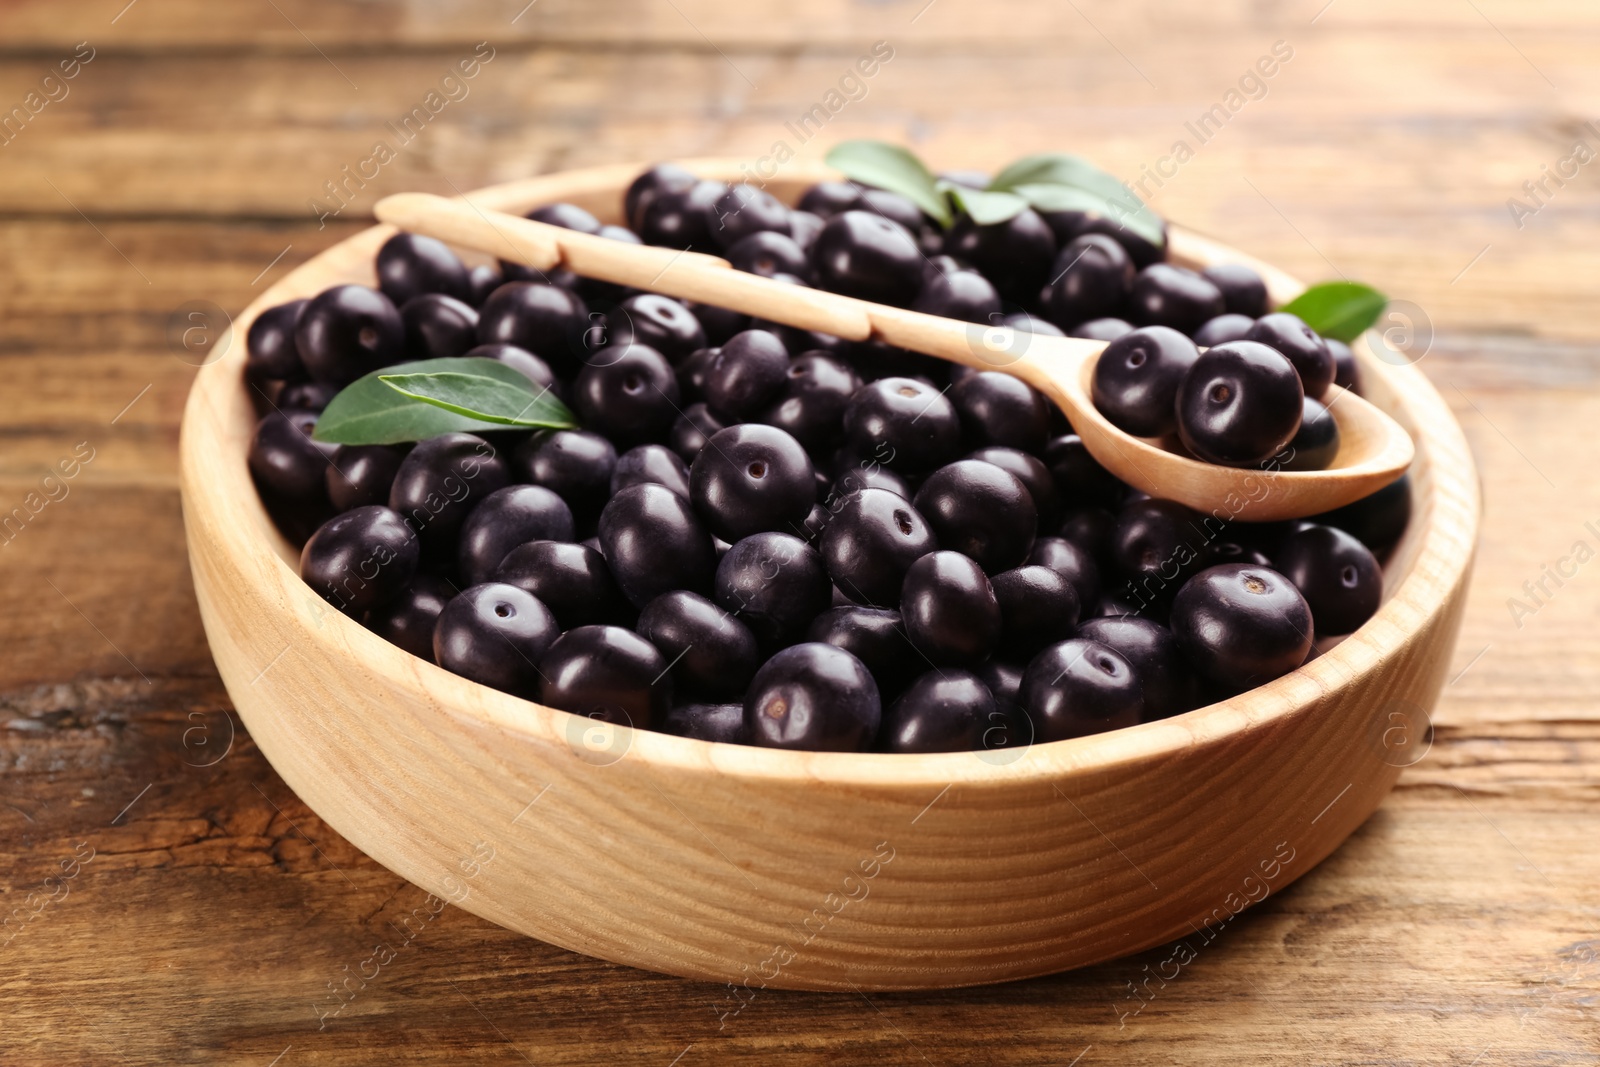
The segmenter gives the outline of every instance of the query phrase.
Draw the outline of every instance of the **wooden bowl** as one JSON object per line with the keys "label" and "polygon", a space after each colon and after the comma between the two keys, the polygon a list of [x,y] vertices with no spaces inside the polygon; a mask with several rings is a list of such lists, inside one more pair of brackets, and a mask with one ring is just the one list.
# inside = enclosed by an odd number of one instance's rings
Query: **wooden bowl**
{"label": "wooden bowl", "polygon": [[[1463,436],[1443,402],[1415,366],[1389,366],[1360,350],[1367,395],[1415,435],[1414,521],[1387,568],[1385,605],[1363,628],[1296,672],[1244,695],[1170,719],[1087,738],[990,752],[918,756],[789,752],[709,743],[603,725],[488,689],[406,654],[324,604],[297,576],[297,554],[268,521],[245,464],[255,414],[242,377],[246,329],[261,309],[344,282],[374,283],[374,254],[393,230],[376,226],[328,250],[275,284],[236,322],[236,344],[198,375],[182,422],[181,481],[194,584],[217,667],[246,726],[279,774],[325,821],[384,866],[440,897],[499,924],[566,948],[629,965],[756,988],[893,990],[988,983],[1056,972],[1135,952],[1186,935],[1195,945],[1239,910],[1308,872],[1364,821],[1426,744],[1426,712],[1438,698],[1457,633],[1480,513],[1476,476]],[[613,221],[636,166],[608,166],[516,182],[472,194],[480,204],[516,211],[569,200]],[[1172,254],[1179,263],[1252,262],[1281,302],[1300,289],[1292,278],[1175,226]],[[790,201],[826,172],[794,167],[769,188]],[[708,177],[738,180],[738,164],[725,160],[689,164]],[[742,989],[714,994],[731,1013],[750,996]]]}

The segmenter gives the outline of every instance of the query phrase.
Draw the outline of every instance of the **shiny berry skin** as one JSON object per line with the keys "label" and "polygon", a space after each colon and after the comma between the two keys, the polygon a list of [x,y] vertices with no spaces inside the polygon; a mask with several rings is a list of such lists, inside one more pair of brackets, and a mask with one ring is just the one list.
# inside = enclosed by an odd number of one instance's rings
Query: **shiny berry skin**
{"label": "shiny berry skin", "polygon": [[727,249],[726,257],[734,269],[770,278],[782,274],[806,279],[811,275],[810,261],[805,251],[790,237],[783,233],[767,231],[748,234]]}
{"label": "shiny berry skin", "polygon": [[507,281],[497,264],[479,264],[469,269],[469,284],[470,294],[467,302],[476,308],[481,308],[494,291]]}
{"label": "shiny berry skin", "polygon": [[1168,600],[1190,576],[1205,565],[1201,550],[1206,542],[1206,522],[1199,513],[1177,502],[1147,498],[1126,504],[1118,514],[1111,554],[1117,570],[1132,580],[1143,595],[1159,601]]}
{"label": "shiny berry skin", "polygon": [[725,423],[710,412],[705,402],[697,402],[686,407],[669,432],[668,445],[686,465],[694,462],[711,436],[726,427]]}
{"label": "shiny berry skin", "polygon": [[713,359],[720,350],[717,346],[698,350],[690,355],[674,368],[679,385],[681,399],[686,402],[699,402],[704,400],[703,391],[705,376]]}
{"label": "shiny berry skin", "polygon": [[854,209],[874,213],[897,223],[914,236],[918,235],[927,220],[920,209],[907,197],[894,192],[869,186],[861,189]]}
{"label": "shiny berry skin", "polygon": [[401,649],[430,662],[434,660],[433,637],[438,617],[457,591],[450,582],[434,574],[418,573],[406,588],[392,600],[369,611],[364,622],[368,629]]}
{"label": "shiny berry skin", "polygon": [[1033,334],[1039,336],[1066,336],[1063,330],[1047,320],[1025,312],[1014,312],[1003,317],[1001,323],[1020,332]]}
{"label": "shiny berry skin", "polygon": [[721,704],[692,703],[673,705],[658,728],[664,733],[701,741],[740,744],[747,742],[744,724],[744,711],[742,703]]}
{"label": "shiny berry skin", "polygon": [[938,547],[933,531],[910,502],[883,488],[866,488],[843,498],[821,537],[821,554],[833,583],[856,603],[892,607],[898,604],[905,575],[915,561]]}
{"label": "shiny berry skin", "polygon": [[729,423],[749,419],[777,397],[787,381],[789,362],[787,349],[777,335],[766,330],[752,329],[740,333],[729,339],[710,360],[706,368],[701,388],[708,407],[720,418]]}
{"label": "shiny berry skin", "polygon": [[841,454],[836,457],[837,464],[834,469],[838,472],[827,498],[831,501],[829,506],[837,510],[837,502],[865,488],[878,488],[887,490],[909,502],[914,494],[906,479],[869,458],[862,460]]}
{"label": "shiny berry skin", "polygon": [[1079,323],[1068,329],[1067,336],[1110,342],[1132,331],[1136,328],[1124,319],[1117,317],[1105,317]]}
{"label": "shiny berry skin", "polygon": [[480,344],[509,344],[533,353],[560,373],[568,372],[587,356],[583,338],[590,322],[587,307],[579,296],[563,288],[541,283],[518,281],[504,284],[492,294],[479,311],[478,340]]}
{"label": "shiny berry skin", "polygon": [[872,676],[858,658],[830,644],[804,643],[782,650],[763,665],[754,677],[744,704],[746,733],[751,743],[766,747],[811,751],[861,751],[869,748],[877,734],[882,716],[880,697]]}
{"label": "shiny berry skin", "polygon": [[1316,634],[1327,636],[1351,633],[1367,621],[1378,609],[1382,597],[1383,575],[1377,560],[1371,551],[1351,534],[1331,526],[1305,525],[1288,537],[1273,556],[1273,567],[1297,587],[1311,609]]}
{"label": "shiny berry skin", "polygon": [[930,474],[912,500],[931,528],[941,548],[961,552],[976,561],[987,574],[994,574],[1020,565],[1026,558],[1037,534],[1038,511],[1022,482],[1000,467],[977,460],[959,460]]}
{"label": "shiny berry skin", "polygon": [[1237,341],[1211,348],[1198,357],[1179,388],[1176,406],[1179,436],[1187,449],[1203,461],[1238,467],[1255,466],[1280,453],[1299,429],[1305,396],[1300,378],[1289,359],[1268,346],[1252,341]]}
{"label": "shiny berry skin", "polygon": [[746,183],[738,183],[728,187],[708,208],[707,223],[713,241],[722,249],[730,249],[741,240],[757,233],[771,232],[786,236],[789,232],[789,212],[787,207],[769,193]]}
{"label": "shiny berry skin", "polygon": [[469,586],[490,581],[507,554],[519,545],[536,540],[572,541],[574,534],[573,516],[567,504],[551,490],[537,485],[511,485],[490,494],[474,507],[462,524],[458,549],[458,568],[463,579]]}
{"label": "shiny berry skin", "polygon": [[1017,700],[1032,722],[1036,741],[1042,743],[1080,737],[1138,724],[1143,713],[1142,689],[1131,665],[1118,653],[1098,642],[1076,638],[1048,646],[1031,661],[1024,673]]}
{"label": "shiny berry skin", "polygon": [[1025,667],[991,658],[976,668],[974,673],[990,691],[998,705],[1015,705]]}
{"label": "shiny berry skin", "polygon": [[571,203],[555,203],[538,207],[527,213],[526,217],[532,220],[591,235],[599,234],[601,227],[599,220],[589,211]]}
{"label": "shiny berry skin", "polygon": [[740,699],[761,662],[755,635],[741,622],[708,599],[696,593],[680,590],[667,593],[650,602],[640,614],[636,630],[653,644],[671,664],[675,692],[717,699]]}
{"label": "shiny berry skin", "polygon": [[1334,384],[1361,395],[1362,391],[1360,369],[1348,344],[1333,338],[1324,338],[1325,343],[1333,357],[1335,366]]}
{"label": "shiny berry skin", "polygon": [[910,378],[888,377],[869,383],[854,393],[844,413],[845,443],[859,455],[878,457],[883,465],[903,474],[916,475],[942,465],[957,457],[962,449],[960,418],[952,402],[929,383]]}
{"label": "shiny berry skin", "polygon": [[1064,247],[1056,256],[1047,282],[1039,296],[1044,314],[1050,321],[1063,328],[1122,314],[1128,305],[1135,276],[1135,266],[1126,251],[1112,238],[1099,234],[1089,234],[1075,239]]}
{"label": "shiny berry skin", "polygon": [[1091,395],[1096,408],[1116,427],[1139,437],[1162,437],[1176,430],[1175,400],[1181,383],[1200,355],[1195,343],[1177,330],[1163,326],[1147,326],[1112,341],[1099,356],[1093,369]]}
{"label": "shiny berry skin", "polygon": [[690,496],[711,532],[732,543],[756,533],[790,529],[803,523],[816,499],[816,483],[809,458],[794,437],[774,427],[751,423],[731,426],[712,435],[690,468]]}
{"label": "shiny berry skin", "polygon": [[1043,395],[1012,375],[989,370],[967,376],[954,386],[949,395],[958,415],[968,447],[1003,446],[1037,454],[1044,449],[1049,438],[1050,404]]}
{"label": "shiny berry skin", "polygon": [[663,193],[684,190],[696,184],[699,179],[691,172],[677,164],[663,163],[646,170],[631,183],[624,196],[624,214],[630,228],[636,231],[640,229],[642,211],[657,197]]}
{"label": "shiny berry skin", "polygon": [[632,631],[617,626],[593,625],[571,629],[557,638],[539,662],[539,701],[545,705],[597,720],[637,728],[649,728],[666,715],[671,703],[672,684],[667,661],[649,641]]}
{"label": "shiny berry skin", "polygon": [[691,302],[684,303],[701,323],[707,338],[708,346],[718,346],[737,333],[749,328],[751,319],[749,315],[727,309]]}
{"label": "shiny berry skin", "polygon": [[1226,313],[1209,320],[1194,333],[1193,338],[1195,344],[1200,347],[1211,347],[1233,341],[1245,339],[1256,321],[1246,316],[1230,313]]}
{"label": "shiny berry skin", "polygon": [[319,595],[348,615],[359,618],[364,611],[395,599],[414,578],[420,559],[420,549],[414,534],[394,511],[378,505],[348,511],[324,523],[307,541],[301,553],[301,577]]}
{"label": "shiny berry skin", "polygon": [[334,449],[328,461],[325,478],[328,497],[336,510],[343,512],[359,507],[387,504],[394,478],[406,454],[403,449],[385,445],[365,446],[341,445]]}
{"label": "shiny berry skin", "polygon": [[831,605],[831,587],[825,566],[816,550],[799,538],[785,533],[758,533],[734,543],[717,565],[715,580],[715,600],[747,626],[766,650],[783,647],[800,639],[813,619]]}
{"label": "shiny berry skin", "polygon": [[1170,616],[1171,629],[1186,658],[1201,676],[1230,692],[1240,692],[1264,684],[1301,666],[1312,646],[1314,621],[1306,600],[1289,579],[1273,569],[1247,564],[1234,564],[1209,568],[1188,581],[1176,596]]}
{"label": "shiny berry skin", "polygon": [[688,467],[673,450],[664,445],[648,444],[635,447],[619,456],[612,474],[610,491],[614,495],[630,485],[646,483],[660,484],[686,498],[690,496]]}
{"label": "shiny berry skin", "polygon": [[1050,471],[1036,456],[1013,448],[991,446],[973,451],[966,459],[990,463],[1013,475],[1021,482],[1033,501],[1038,515],[1038,530],[1055,530],[1060,523],[1062,511],[1061,499]]}
{"label": "shiny berry skin", "polygon": [[343,387],[335,384],[311,381],[298,381],[285,384],[275,399],[274,404],[279,410],[321,413]]}
{"label": "shiny berry skin", "polygon": [[1065,434],[1050,440],[1042,454],[1042,458],[1050,470],[1066,506],[1071,507],[1096,506],[1116,506],[1126,493],[1126,486],[1102,467],[1089,452],[1077,434]]}
{"label": "shiny berry skin", "polygon": [[252,323],[247,334],[247,379],[253,382],[297,379],[305,374],[296,343],[296,327],[300,316],[309,301],[302,298],[264,310]]}
{"label": "shiny berry skin", "polygon": [[547,487],[563,498],[579,518],[596,516],[611,495],[611,477],[618,459],[616,449],[607,438],[587,430],[559,430],[535,436],[515,451],[514,458],[521,477],[529,482]]}
{"label": "shiny berry skin", "polygon": [[612,346],[642,344],[659,352],[675,365],[706,344],[705,331],[698,318],[681,302],[659,294],[639,294],[626,299],[606,314],[607,342]]}
{"label": "shiny berry skin", "polygon": [[824,181],[811,186],[799,199],[798,208],[816,215],[825,220],[845,211],[855,209],[860,202],[861,188],[848,182]]}
{"label": "shiny berry skin", "polygon": [[388,297],[376,290],[361,285],[342,285],[327,289],[309,302],[296,325],[296,346],[305,369],[315,381],[345,385],[366,374],[406,359],[405,327],[398,310]]}
{"label": "shiny berry skin", "polygon": [[537,540],[520,544],[504,556],[492,579],[516,586],[535,596],[548,607],[563,629],[592,624],[620,622],[629,618],[631,613],[601,554],[587,545],[555,540]]}
{"label": "shiny berry skin", "polygon": [[1169,629],[1161,624],[1133,615],[1121,616],[1104,616],[1084,621],[1078,628],[1078,637],[1105,645],[1120,654],[1130,663],[1141,686],[1144,703],[1143,721],[1153,721],[1191,710],[1201,703],[1196,680]]}
{"label": "shiny berry skin", "polygon": [[982,662],[996,649],[1001,627],[1000,609],[991,584],[978,564],[968,557],[954,551],[937,551],[923,556],[909,568],[902,589],[901,610],[905,631],[912,644],[935,665],[970,667]]}
{"label": "shiny berry skin", "polygon": [[927,666],[926,662],[906,638],[900,613],[894,610],[853,605],[831,607],[817,616],[806,630],[805,641],[828,643],[843,649],[860,659],[872,674],[884,699],[889,699]]}
{"label": "shiny berry skin", "polygon": [[1107,508],[1089,507],[1068,510],[1058,529],[1058,539],[1068,541],[1096,560],[1107,558],[1110,553],[1116,522],[1115,516]]}
{"label": "shiny berry skin", "polygon": [[518,696],[532,698],[540,688],[539,662],[561,633],[554,617],[538,599],[517,587],[502,583],[486,583],[469,587],[450,600],[438,618],[434,634],[434,658],[445,669],[479,683]]}
{"label": "shiny berry skin", "polygon": [[828,220],[811,250],[813,268],[820,288],[879,303],[906,306],[914,299],[919,289],[923,257],[912,235],[901,225],[872,212],[849,209]]}
{"label": "shiny berry skin", "polygon": [[1002,624],[999,651],[1005,658],[1023,661],[1045,646],[1072,636],[1080,614],[1079,599],[1074,585],[1057,570],[1043,565],[1026,565],[994,575],[990,582],[1000,609]]}
{"label": "shiny berry skin", "polygon": [[970,751],[984,748],[984,738],[999,708],[991,692],[977,676],[965,670],[945,669],[928,671],[919,677],[884,711],[876,747],[883,751],[897,753],[924,753]]}
{"label": "shiny berry skin", "polygon": [[959,270],[946,273],[936,273],[925,282],[912,305],[913,311],[970,322],[988,324],[1001,314],[1002,306],[998,291],[984,276],[972,270]]}
{"label": "shiny berry skin", "polygon": [[1196,272],[1167,263],[1157,263],[1143,269],[1135,278],[1132,292],[1133,320],[1142,325],[1166,325],[1186,334],[1192,334],[1208,321],[1226,310],[1222,293],[1215,285]]}
{"label": "shiny berry skin", "polygon": [[[1041,537],[1036,540],[1027,558],[1026,565],[1047,567],[1055,571],[1071,584],[1076,592],[1081,609],[1096,602],[1102,589],[1102,578],[1100,566],[1091,550],[1063,537]],[[1081,610],[1082,614],[1088,614],[1087,610]]]}
{"label": "shiny berry skin", "polygon": [[1304,400],[1300,427],[1285,450],[1292,453],[1282,468],[1291,471],[1303,471],[1324,470],[1331,466],[1338,452],[1341,439],[1337,424],[1327,407],[1319,401],[1307,396]]}
{"label": "shiny berry skin", "polygon": [[560,388],[554,373],[545,361],[524,349],[511,345],[497,343],[472,347],[462,354],[462,358],[486,358],[500,362],[518,371],[532,383],[537,394],[547,390],[560,392]]}
{"label": "shiny berry skin", "polygon": [[1395,482],[1362,499],[1329,512],[1310,517],[1305,521],[1333,526],[1348,532],[1355,536],[1381,559],[1387,556],[1406,531],[1412,514],[1411,480],[1408,473]]}
{"label": "shiny berry skin", "polygon": [[387,240],[377,254],[376,265],[380,288],[398,308],[421,294],[436,293],[467,302],[471,296],[471,284],[467,268],[451,248],[435,238],[409,233],[398,233]]}
{"label": "shiny berry skin", "polygon": [[1224,263],[1204,268],[1202,275],[1220,290],[1224,298],[1226,311],[1230,314],[1256,319],[1269,313],[1269,295],[1264,281],[1258,272],[1244,264]]}
{"label": "shiny berry skin", "polygon": [[676,589],[705,592],[710,590],[717,562],[711,535],[685,498],[660,485],[649,483],[628,487],[611,499],[600,515],[598,530],[604,557],[625,597],[640,609],[657,596]]}
{"label": "shiny berry skin", "polygon": [[792,210],[789,217],[791,238],[807,257],[808,265],[810,252],[825,223],[823,218],[810,212],[799,210]]}
{"label": "shiny berry skin", "polygon": [[1162,235],[1160,243],[1156,243],[1126,227],[1117,219],[1085,211],[1043,212],[1042,217],[1051,228],[1060,244],[1064,245],[1086,234],[1103,234],[1116,240],[1128,253],[1137,268],[1142,269],[1167,258],[1165,223],[1161,223]]}
{"label": "shiny berry skin", "polygon": [[944,236],[942,251],[971,264],[992,282],[1002,296],[1015,302],[1033,302],[1050,276],[1050,268],[1056,254],[1056,240],[1050,228],[1034,210],[1026,207],[1021,213],[1005,221],[989,225],[976,224],[970,216],[962,215]]}
{"label": "shiny berry skin", "polygon": [[427,293],[413,298],[401,307],[401,317],[404,324],[408,356],[412,359],[454,358],[462,356],[477,345],[478,312],[466,302],[443,294]]}
{"label": "shiny berry skin", "polygon": [[253,434],[248,455],[249,469],[262,490],[283,500],[314,506],[327,504],[327,467],[334,448],[314,442],[311,436],[317,420],[314,412],[292,411],[272,411],[260,420]]}
{"label": "shiny berry skin", "polygon": [[620,446],[663,440],[679,414],[679,389],[673,370],[664,356],[643,344],[602,350],[576,375],[571,388],[573,406],[586,428],[601,433]]}
{"label": "shiny berry skin", "polygon": [[785,430],[813,454],[824,451],[837,444],[843,433],[843,414],[851,398],[862,382],[849,365],[821,351],[812,351],[788,361],[783,386],[766,408],[755,416],[755,420]]}
{"label": "shiny berry skin", "polygon": [[708,215],[717,201],[726,191],[727,187],[723,182],[700,180],[687,187],[665,191],[642,203],[633,228],[645,244],[714,253],[717,249]]}
{"label": "shiny berry skin", "polygon": [[510,480],[509,464],[485,439],[466,433],[446,433],[417,444],[403,460],[391,486],[389,504],[420,535],[426,553],[454,552],[455,538],[469,512],[487,497],[506,486]]}
{"label": "shiny berry skin", "polygon": [[1336,367],[1332,353],[1324,340],[1302,320],[1291,313],[1280,312],[1263,316],[1253,324],[1244,339],[1264,344],[1283,354],[1294,366],[1301,379],[1305,396],[1321,399],[1334,380]]}

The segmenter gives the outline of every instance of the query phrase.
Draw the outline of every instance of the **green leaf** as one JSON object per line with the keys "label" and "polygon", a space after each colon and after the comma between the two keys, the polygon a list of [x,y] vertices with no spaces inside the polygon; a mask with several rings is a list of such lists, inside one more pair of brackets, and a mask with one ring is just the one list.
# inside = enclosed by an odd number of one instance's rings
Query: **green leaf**
{"label": "green leaf", "polygon": [[531,428],[565,428],[573,425],[570,415],[547,388],[534,393],[526,381],[517,386],[487,375],[454,371],[432,372],[380,375],[380,381],[403,395],[457,414],[504,426]]}
{"label": "green leaf", "polygon": [[1315,284],[1278,310],[1295,314],[1320,334],[1349,343],[1377,322],[1388,303],[1387,296],[1370,286],[1361,283],[1337,281]]}
{"label": "green leaf", "polygon": [[874,140],[852,140],[838,144],[826,154],[826,162],[852,179],[867,185],[897,193],[905,197],[944,227],[949,227],[953,220],[949,205],[928,168],[912,153],[902,146]]}
{"label": "green leaf", "polygon": [[1026,198],[1032,206],[1041,211],[1080,211],[1116,221],[1124,228],[1159,247],[1165,245],[1165,228],[1161,218],[1118,178],[1079,157],[1061,153],[1046,153],[1026,157],[1007,166],[990,182],[989,191],[1011,192]]}
{"label": "green leaf", "polygon": [[[489,377],[533,396],[538,387],[514,368],[494,360],[479,358],[429,359],[399,364],[366,375],[337,394],[318,419],[313,438],[324,443],[357,445],[393,444],[424,440],[447,432],[477,432],[506,429],[505,424],[460,414],[398,392],[383,381],[384,376],[457,372]],[[546,398],[558,407],[565,426],[574,424],[571,414],[552,397]]]}
{"label": "green leaf", "polygon": [[937,187],[949,195],[956,205],[980,225],[989,225],[1006,221],[1019,214],[1029,206],[1029,202],[1021,196],[1008,192],[979,191],[940,180]]}

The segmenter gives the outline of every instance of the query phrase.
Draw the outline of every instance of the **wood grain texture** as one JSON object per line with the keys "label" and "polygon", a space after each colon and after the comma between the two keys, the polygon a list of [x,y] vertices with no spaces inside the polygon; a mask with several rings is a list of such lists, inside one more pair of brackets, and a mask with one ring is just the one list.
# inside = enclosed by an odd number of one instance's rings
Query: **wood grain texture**
{"label": "wood grain texture", "polygon": [[[1432,723],[1432,749],[1336,855],[1237,921],[1123,1027],[1115,1011],[1173,949],[1007,987],[905,994],[764,993],[725,1023],[729,991],[577,957],[449,908],[322,1030],[315,1005],[425,898],[359,854],[293,798],[246,736],[211,770],[188,766],[184,733],[226,708],[189,592],[176,488],[177,421],[192,372],[167,353],[163,323],[181,301],[208,298],[235,314],[257,294],[250,282],[292,243],[263,285],[364,224],[350,212],[319,232],[302,200],[452,60],[503,15],[497,4],[276,4],[363,86],[356,94],[270,6],[142,0],[112,26],[123,0],[0,4],[0,100],[13,102],[73,43],[91,36],[103,54],[0,158],[0,360],[13,398],[0,413],[0,484],[14,503],[76,441],[106,442],[71,498],[0,555],[0,903],[15,908],[82,841],[100,849],[69,890],[0,950],[0,1062],[26,1064],[672,1063],[760,1062],[1102,1064],[1596,1064],[1600,739],[1597,573],[1588,564],[1520,618],[1509,608],[1600,519],[1590,428],[1600,420],[1600,355],[1591,310],[1597,189],[1587,169],[1519,231],[1505,203],[1593,119],[1595,6],[1582,0],[1377,2],[1297,3],[984,5],[939,2],[911,27],[917,4],[849,5],[796,26],[796,9],[753,3],[717,10],[674,1],[760,85],[752,91],[670,7],[584,20],[591,4],[540,2],[517,25],[559,11],[571,31],[543,21],[504,91],[480,81],[474,121],[442,123],[369,192],[472,187],[559,167],[646,157],[767,152],[781,123],[811,105],[866,43],[939,31],[831,122],[829,136],[909,136],[937,163],[986,165],[1036,148],[1070,146],[1129,175],[1153,160],[1278,36],[1294,42],[1296,62],[1156,195],[1159,209],[1309,278],[1343,271],[1424,305],[1437,333],[1421,365],[1461,421],[1484,479],[1487,510],[1458,652]],[[60,186],[151,279],[148,285],[43,179]],[[1149,87],[1080,16],[1080,10],[1157,83]],[[31,578],[43,570],[93,621]],[[101,636],[128,651],[153,682],[144,684]],[[112,427],[108,421],[149,382],[155,386]]]}

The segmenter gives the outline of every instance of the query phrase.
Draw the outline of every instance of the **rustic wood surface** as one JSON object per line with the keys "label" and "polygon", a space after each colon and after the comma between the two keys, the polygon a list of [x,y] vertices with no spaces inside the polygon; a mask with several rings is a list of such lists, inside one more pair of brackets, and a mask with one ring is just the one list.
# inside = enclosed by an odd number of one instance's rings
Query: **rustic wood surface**
{"label": "rustic wood surface", "polygon": [[[1590,453],[1600,410],[1600,346],[1594,316],[1600,186],[1587,162],[1533,199],[1522,184],[1562,169],[1580,139],[1600,150],[1600,10],[1580,0],[1031,3],[649,0],[418,3],[11,0],[0,5],[0,114],[88,41],[95,58],[0,151],[0,366],[9,374],[0,424],[0,509],[39,508],[14,538],[0,536],[0,906],[0,1063],[591,1063],[804,1062],[1600,1064],[1600,660],[1593,643],[1600,612],[1600,498]],[[726,990],[607,965],[523,939],[448,907],[428,921],[336,1017],[330,989],[427,914],[424,894],[362,857],[294,799],[232,721],[199,626],[187,572],[176,486],[176,426],[192,371],[167,342],[168,316],[191,300],[237,312],[277,274],[360,227],[377,196],[409,188],[444,192],[576,164],[711,153],[764,157],[781,138],[807,156],[848,135],[904,137],[942,165],[985,164],[1044,147],[1079,149],[1135,180],[1282,39],[1295,56],[1153,196],[1159,209],[1310,279],[1348,274],[1396,293],[1433,339],[1422,363],[1461,418],[1483,473],[1489,510],[1454,677],[1433,717],[1433,746],[1364,828],[1315,872],[1245,915],[1165,983],[1171,949],[1021,985],[933,994],[762,994],[729,1016]],[[484,40],[497,50],[479,78],[322,229],[306,204]],[[880,39],[896,55],[811,143],[785,128]],[[94,457],[64,487],[40,480],[81,445]]]}

